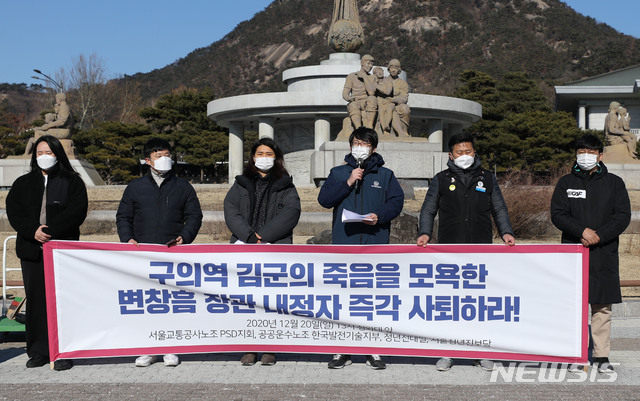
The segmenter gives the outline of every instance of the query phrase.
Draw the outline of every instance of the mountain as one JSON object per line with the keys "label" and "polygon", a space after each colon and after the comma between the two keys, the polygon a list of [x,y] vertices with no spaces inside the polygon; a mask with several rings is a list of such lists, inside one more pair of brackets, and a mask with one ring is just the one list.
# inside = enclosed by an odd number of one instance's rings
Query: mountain
{"label": "mountain", "polygon": [[55,99],[53,94],[47,94],[42,85],[36,85],[28,86],[23,83],[18,84],[0,83],[0,126],[10,123],[6,119],[13,119],[16,125],[15,129],[18,130],[19,126],[32,120],[38,117],[41,111],[49,105],[53,104]]}
{"label": "mountain", "polygon": [[[547,82],[547,92],[552,96],[551,87],[556,84],[599,74],[640,63],[640,40],[620,33],[611,27],[579,14],[560,0],[360,0],[358,4],[367,42],[358,52],[372,54],[380,65],[386,64],[390,58],[399,58],[414,92],[445,95],[451,94],[458,84],[458,74],[466,69],[478,69],[499,78],[507,71],[527,71],[532,78]],[[294,67],[317,64],[333,51],[326,44],[333,4],[328,0],[277,0],[250,20],[242,23],[222,39],[207,47],[198,49],[172,64],[148,73],[140,73],[122,78],[139,84],[145,99],[155,98],[178,87],[211,87],[216,97],[285,90],[281,78],[283,70]]]}

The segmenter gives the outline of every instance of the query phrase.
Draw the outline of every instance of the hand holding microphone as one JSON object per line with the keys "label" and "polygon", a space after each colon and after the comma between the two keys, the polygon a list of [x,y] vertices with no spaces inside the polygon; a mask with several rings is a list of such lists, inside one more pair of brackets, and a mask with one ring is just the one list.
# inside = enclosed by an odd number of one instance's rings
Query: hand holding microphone
{"label": "hand holding microphone", "polygon": [[363,159],[361,158],[360,157],[357,161],[357,165],[356,169],[353,170],[352,175],[356,180],[355,179],[354,189],[358,192],[362,178],[363,172],[362,167],[363,163]]}

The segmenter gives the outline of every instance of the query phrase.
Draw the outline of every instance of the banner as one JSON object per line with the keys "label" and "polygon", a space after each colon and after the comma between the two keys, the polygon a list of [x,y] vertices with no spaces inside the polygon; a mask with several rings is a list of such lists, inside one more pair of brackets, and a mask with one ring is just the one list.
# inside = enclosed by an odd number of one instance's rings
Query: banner
{"label": "banner", "polygon": [[430,245],[424,248],[413,245],[339,246],[305,245],[182,245],[169,248],[162,245],[50,241],[44,247],[51,359],[142,355],[147,354],[229,352],[270,352],[368,354],[583,363],[587,362],[587,326],[588,252],[582,245]]}

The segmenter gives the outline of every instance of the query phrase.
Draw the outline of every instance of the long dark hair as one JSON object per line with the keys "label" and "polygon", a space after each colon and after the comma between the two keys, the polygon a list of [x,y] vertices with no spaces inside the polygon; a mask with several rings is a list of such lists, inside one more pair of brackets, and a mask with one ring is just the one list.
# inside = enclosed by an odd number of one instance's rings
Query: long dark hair
{"label": "long dark hair", "polygon": [[33,147],[32,156],[30,166],[32,171],[39,171],[41,170],[37,163],[37,146],[42,142],[46,142],[57,159],[58,163],[56,165],[59,169],[60,173],[66,176],[74,176],[78,174],[73,168],[60,141],[56,138],[50,135],[45,135],[37,139]]}
{"label": "long dark hair", "polygon": [[275,152],[275,158],[274,165],[269,172],[274,179],[278,179],[285,175],[289,175],[284,165],[284,159],[282,151],[273,139],[266,137],[258,140],[253,144],[248,161],[244,168],[243,175],[252,178],[260,175],[256,167],[253,159],[258,147],[262,145],[269,147]]}

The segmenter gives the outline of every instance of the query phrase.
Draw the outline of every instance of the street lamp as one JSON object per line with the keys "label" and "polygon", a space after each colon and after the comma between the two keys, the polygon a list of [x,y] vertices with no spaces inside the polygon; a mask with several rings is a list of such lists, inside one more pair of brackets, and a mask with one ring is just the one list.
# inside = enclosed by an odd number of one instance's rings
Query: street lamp
{"label": "street lamp", "polygon": [[31,76],[31,78],[45,81],[56,86],[60,92],[64,91],[61,85],[52,78],[49,76],[41,72],[41,71],[37,69],[33,69],[33,71],[45,77],[46,78],[42,78],[37,76]]}

